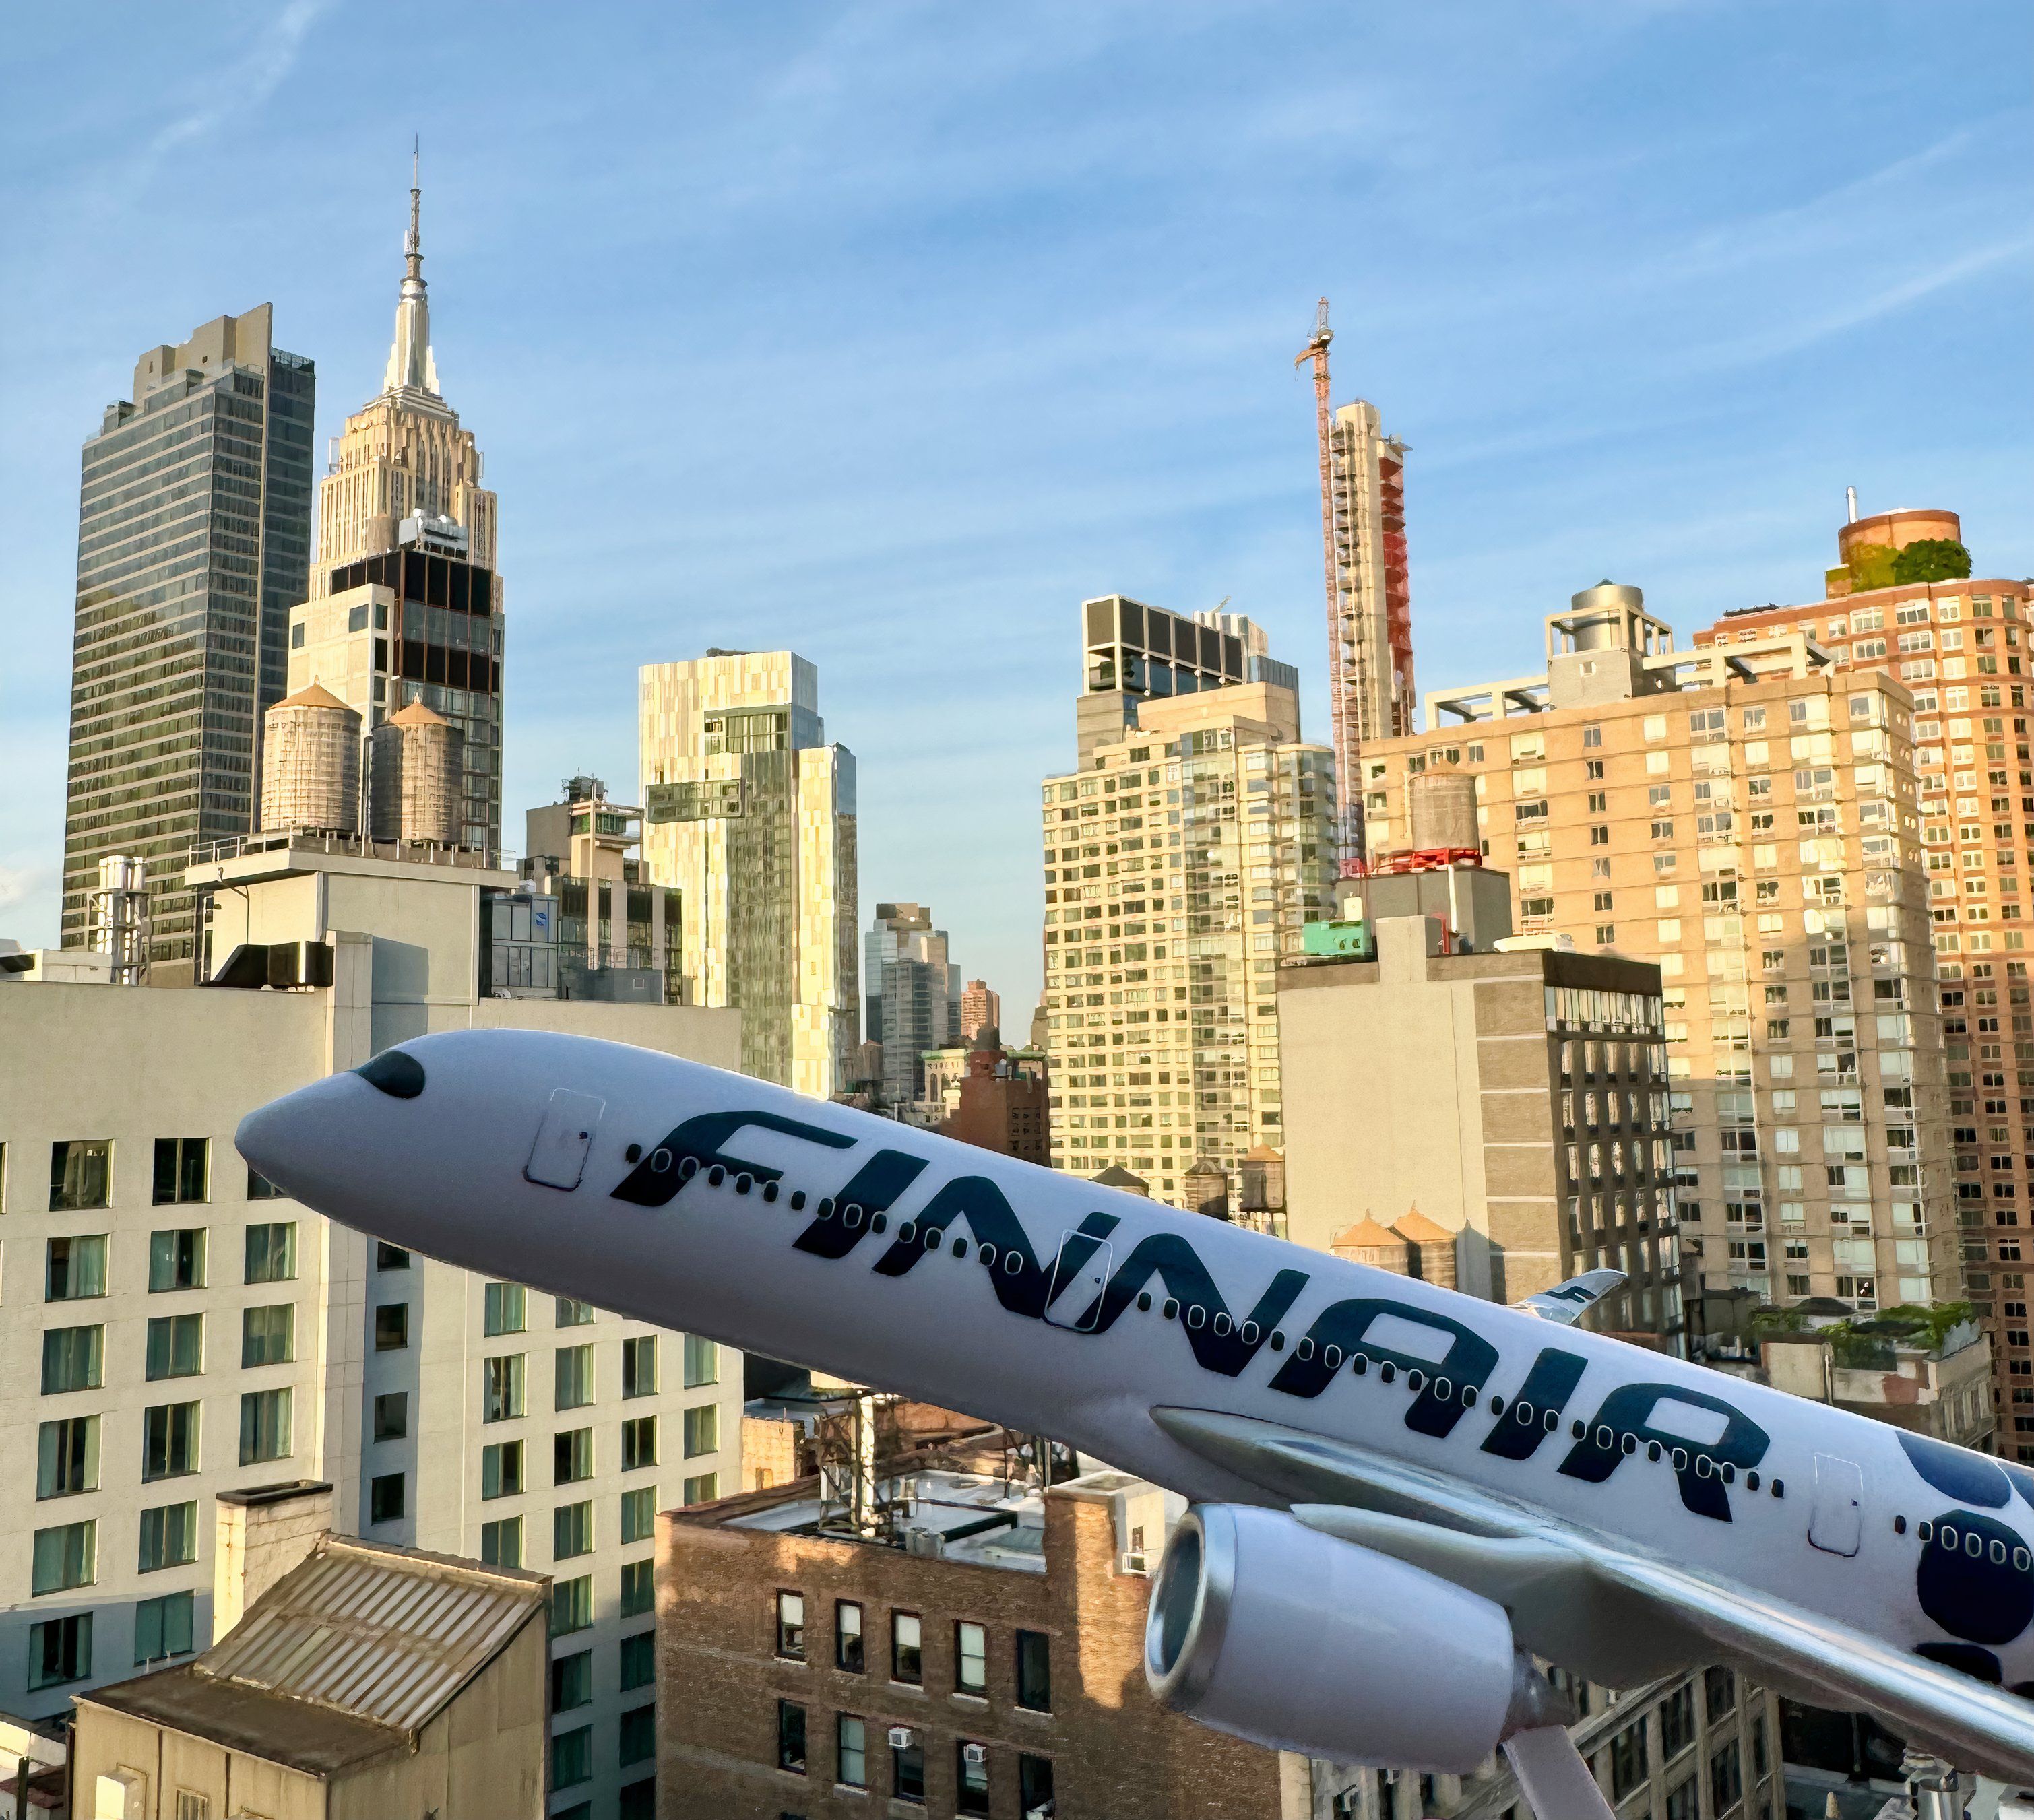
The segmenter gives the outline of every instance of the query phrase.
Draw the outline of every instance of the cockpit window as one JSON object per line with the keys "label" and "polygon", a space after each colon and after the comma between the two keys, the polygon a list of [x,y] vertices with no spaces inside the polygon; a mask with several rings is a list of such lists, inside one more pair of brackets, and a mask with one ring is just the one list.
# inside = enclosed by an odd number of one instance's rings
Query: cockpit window
{"label": "cockpit window", "polygon": [[381,1092],[399,1098],[415,1098],[422,1092],[426,1082],[425,1072],[415,1058],[397,1049],[380,1054],[354,1071]]}

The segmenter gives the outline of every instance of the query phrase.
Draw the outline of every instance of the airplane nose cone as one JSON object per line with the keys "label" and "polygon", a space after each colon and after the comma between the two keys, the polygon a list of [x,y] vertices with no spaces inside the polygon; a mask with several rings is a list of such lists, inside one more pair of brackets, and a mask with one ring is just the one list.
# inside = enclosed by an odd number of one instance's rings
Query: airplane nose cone
{"label": "airplane nose cone", "polygon": [[327,1078],[284,1095],[246,1114],[236,1129],[235,1144],[242,1157],[262,1177],[300,1199],[313,1200],[322,1165],[337,1146],[343,1146],[347,1124],[343,1102],[356,1095],[368,1097],[349,1075]]}

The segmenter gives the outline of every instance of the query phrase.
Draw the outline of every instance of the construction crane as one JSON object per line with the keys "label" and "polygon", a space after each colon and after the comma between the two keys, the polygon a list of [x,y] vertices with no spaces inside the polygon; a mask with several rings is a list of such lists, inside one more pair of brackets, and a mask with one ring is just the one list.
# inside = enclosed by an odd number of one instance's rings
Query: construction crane
{"label": "construction crane", "polygon": [[1335,755],[1341,813],[1338,826],[1343,863],[1360,859],[1364,850],[1357,732],[1351,717],[1352,691],[1345,686],[1334,521],[1332,436],[1328,351],[1332,339],[1327,298],[1321,298],[1310,339],[1293,361],[1295,369],[1312,362],[1316,406],[1325,588],[1330,643],[1329,680],[1331,739]]}

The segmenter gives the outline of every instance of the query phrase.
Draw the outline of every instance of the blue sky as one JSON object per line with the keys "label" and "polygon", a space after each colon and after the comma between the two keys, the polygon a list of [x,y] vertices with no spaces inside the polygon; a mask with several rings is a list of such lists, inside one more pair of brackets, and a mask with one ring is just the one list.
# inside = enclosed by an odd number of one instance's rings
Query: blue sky
{"label": "blue sky", "polygon": [[1423,691],[1534,666],[1541,616],[1603,575],[1634,582],[1683,634],[1730,606],[1818,596],[1844,500],[1958,508],[1982,573],[2030,573],[2028,279],[2034,264],[2034,12],[2013,1],[1442,0],[1442,4],[685,5],[192,4],[168,9],[18,11],[0,48],[0,328],[10,353],[0,446],[0,934],[53,941],[62,815],[78,448],[143,348],[220,313],[272,300],[280,343],[317,361],[321,438],[377,388],[392,315],[412,131],[424,140],[426,245],[439,373],[499,489],[508,617],[508,835],[576,769],[633,790],[635,667],[720,646],[792,646],[818,663],[827,729],[860,759],[862,898],[927,900],[1020,1030],[1039,984],[1037,782],[1070,762],[1079,599],[1117,589],[1184,612],[1232,597],[1304,672],[1311,728],[1322,729],[1323,618],[1311,391],[1290,369],[1319,294],[1333,299],[1336,399],[1370,396],[1405,440],[1417,674]]}

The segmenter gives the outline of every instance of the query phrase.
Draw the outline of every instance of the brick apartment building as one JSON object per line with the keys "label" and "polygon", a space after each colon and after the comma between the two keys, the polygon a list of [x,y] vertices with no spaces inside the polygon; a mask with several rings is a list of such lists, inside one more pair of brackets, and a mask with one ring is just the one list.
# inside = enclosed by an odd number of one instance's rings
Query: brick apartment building
{"label": "brick apartment building", "polygon": [[1051,1163],[1047,1082],[1042,1065],[1027,1068],[1012,1062],[1001,1047],[996,1027],[990,1024],[976,1032],[966,1056],[966,1071],[958,1082],[958,1104],[939,1127],[940,1134],[986,1149],[1048,1167]]}
{"label": "brick apartment building", "polygon": [[1953,512],[1901,511],[1854,521],[1839,528],[1840,566],[1828,571],[1823,601],[1732,612],[1694,636],[1697,648],[1726,651],[1777,636],[1802,635],[1826,651],[1833,669],[1894,676],[1912,695],[1918,812],[1942,1013],[1957,1229],[1969,1298],[1993,1343],[2001,1449],[2034,1462],[2034,1350],[2030,1350],[2021,1219],[2034,1219],[2034,1025],[2026,953],[2030,908],[2019,881],[2034,865],[2034,782],[2027,710],[2034,649],[2028,581],[1968,578],[1859,587],[1886,578],[1886,557],[1921,541],[1961,544],[1961,523]]}
{"label": "brick apartment building", "polygon": [[[1056,1485],[1042,1496],[989,1474],[926,1469],[886,1481],[907,1504],[888,1541],[816,1532],[820,1511],[816,1479],[661,1516],[657,1550],[660,1820],[813,1820],[888,1811],[1019,1820],[1049,1814],[1123,1820],[1270,1820],[1309,1812],[1304,1763],[1218,1734],[1158,1707],[1146,1689],[1141,1652],[1149,1589],[1166,1533],[1169,1495],[1131,1476],[1104,1470]],[[1302,1784],[1296,1807],[1282,1805],[1282,1773]]]}

